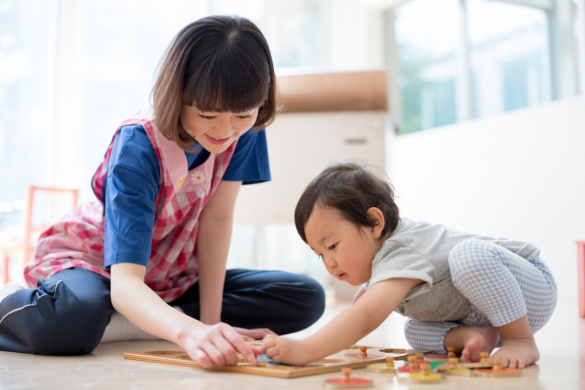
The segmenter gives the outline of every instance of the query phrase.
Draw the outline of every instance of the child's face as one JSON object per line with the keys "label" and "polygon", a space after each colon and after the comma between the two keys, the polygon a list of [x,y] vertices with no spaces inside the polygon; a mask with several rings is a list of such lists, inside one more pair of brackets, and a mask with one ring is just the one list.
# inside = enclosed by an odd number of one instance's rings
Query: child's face
{"label": "child's face", "polygon": [[237,113],[227,112],[208,112],[200,111],[196,106],[183,105],[181,112],[181,122],[186,131],[205,149],[211,153],[219,153],[223,152],[237,139],[254,125],[258,114],[258,108],[249,111]]}
{"label": "child's face", "polygon": [[355,286],[361,285],[369,280],[371,276],[372,263],[375,255],[384,243],[379,239],[380,233],[377,229],[361,226],[357,226],[343,218],[340,213],[336,210],[315,205],[305,225],[305,232],[307,243],[316,254],[320,255],[328,272],[338,279]]}

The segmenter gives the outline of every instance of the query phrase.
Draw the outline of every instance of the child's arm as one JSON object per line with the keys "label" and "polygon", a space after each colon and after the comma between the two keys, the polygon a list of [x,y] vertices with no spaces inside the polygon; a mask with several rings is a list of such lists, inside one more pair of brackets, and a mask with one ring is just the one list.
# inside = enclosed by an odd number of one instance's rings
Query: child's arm
{"label": "child's arm", "polygon": [[356,302],[365,292],[366,291],[364,285],[362,285],[358,290],[355,295],[353,299],[352,304],[355,304]]}
{"label": "child's arm", "polygon": [[380,282],[373,285],[349,308],[344,311],[312,336],[300,341],[274,336],[266,336],[261,348],[267,355],[275,361],[298,365],[306,364],[324,358],[345,348],[355,343],[378,327],[400,303],[413,287],[423,282],[417,279],[396,278]]}
{"label": "child's arm", "polygon": [[230,326],[222,323],[210,327],[172,308],[166,303],[144,283],[146,267],[142,265],[130,263],[118,263],[111,266],[111,299],[116,310],[141,329],[149,333],[175,343],[184,348],[192,359],[199,362],[205,367],[209,367],[213,364],[217,365],[234,364],[238,362],[237,352],[241,352],[247,361],[253,361],[259,351],[245,342],[241,336]]}

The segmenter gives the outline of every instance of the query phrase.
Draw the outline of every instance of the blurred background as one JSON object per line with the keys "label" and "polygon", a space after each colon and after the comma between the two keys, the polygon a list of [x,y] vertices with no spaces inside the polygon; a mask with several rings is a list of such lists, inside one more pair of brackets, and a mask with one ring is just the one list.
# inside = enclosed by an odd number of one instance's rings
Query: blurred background
{"label": "blurred background", "polygon": [[[322,281],[331,296],[348,296],[329,278],[322,264],[298,237],[291,220],[295,200],[311,177],[331,162],[356,157],[385,169],[396,188],[397,202],[403,215],[477,233],[532,242],[542,249],[542,258],[552,267],[562,299],[577,300],[577,240],[585,240],[585,0],[167,0],[0,0],[0,247],[13,244],[22,234],[28,184],[79,189],[79,202],[94,200],[89,182],[116,128],[128,116],[149,104],[157,66],[170,40],[184,25],[209,14],[237,14],[255,21],[269,41],[279,79],[284,109],[268,132],[273,183],[242,188],[228,267],[277,268],[311,275]],[[383,90],[383,96],[370,105],[357,103],[325,105],[327,88],[348,87],[344,92],[351,101],[352,91],[367,97],[370,90]],[[10,255],[10,277],[18,280],[22,258]],[[304,108],[293,109],[294,101],[308,102]],[[317,91],[318,80],[332,80]],[[266,210],[255,218],[247,210]]]}

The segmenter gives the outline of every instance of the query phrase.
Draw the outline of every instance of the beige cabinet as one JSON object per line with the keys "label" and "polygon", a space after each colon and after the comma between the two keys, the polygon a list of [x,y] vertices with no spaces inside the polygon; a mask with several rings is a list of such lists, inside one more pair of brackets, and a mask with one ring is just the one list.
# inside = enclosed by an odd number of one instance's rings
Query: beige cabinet
{"label": "beige cabinet", "polygon": [[365,112],[300,113],[278,114],[276,121],[267,130],[267,135],[272,181],[255,185],[243,186],[238,197],[235,213],[235,223],[261,225],[273,223],[294,223],[294,210],[297,201],[305,187],[314,177],[331,163],[355,159],[371,164],[383,169],[384,165],[384,141],[386,112]]}

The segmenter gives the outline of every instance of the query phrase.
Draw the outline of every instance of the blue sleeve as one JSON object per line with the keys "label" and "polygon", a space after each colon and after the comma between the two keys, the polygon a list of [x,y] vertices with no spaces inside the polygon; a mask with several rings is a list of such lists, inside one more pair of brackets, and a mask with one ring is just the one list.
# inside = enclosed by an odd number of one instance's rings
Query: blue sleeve
{"label": "blue sleeve", "polygon": [[105,235],[104,252],[106,268],[115,263],[133,263],[147,265],[150,256],[153,226],[154,222],[154,202],[158,194],[160,186],[159,162],[154,149],[143,127],[137,125],[123,127],[115,138],[109,163],[105,186],[104,206],[105,212]]}
{"label": "blue sleeve", "polygon": [[271,180],[270,168],[269,166],[268,151],[265,130],[255,131],[250,130],[240,137],[233,155],[223,177],[223,180],[232,181],[241,181],[245,184],[252,184],[264,182]]}

